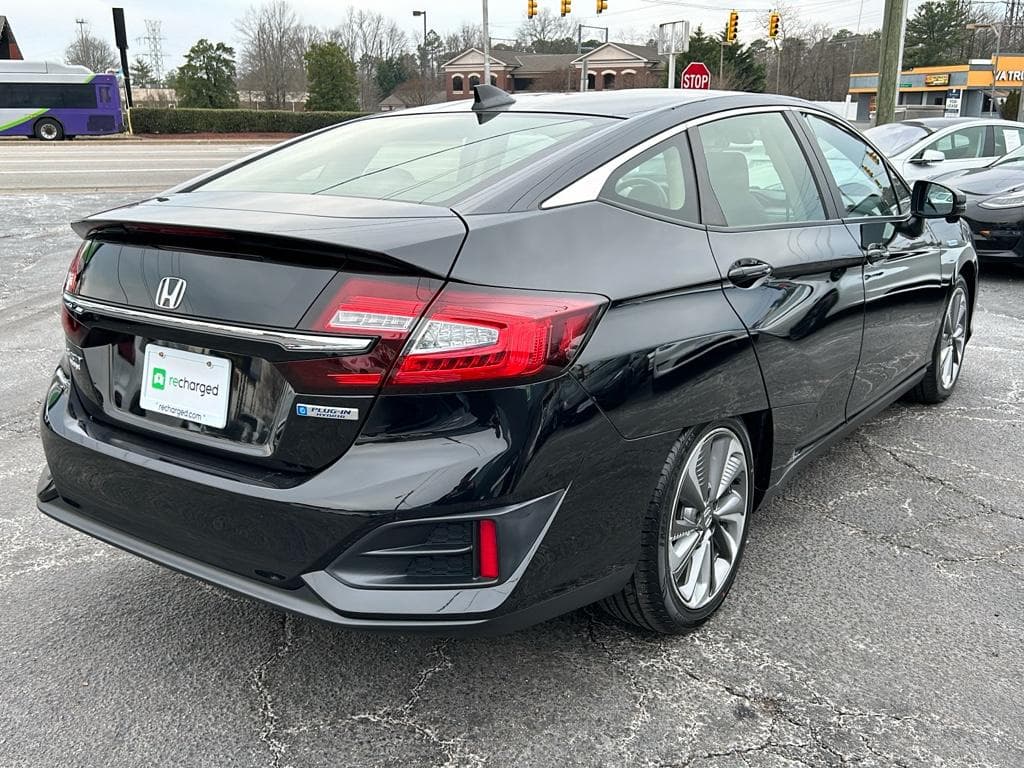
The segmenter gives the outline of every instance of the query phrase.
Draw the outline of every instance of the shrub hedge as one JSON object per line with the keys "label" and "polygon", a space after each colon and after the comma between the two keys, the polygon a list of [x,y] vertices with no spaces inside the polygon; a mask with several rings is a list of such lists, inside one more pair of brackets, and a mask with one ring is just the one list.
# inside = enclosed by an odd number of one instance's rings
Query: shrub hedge
{"label": "shrub hedge", "polygon": [[304,133],[363,116],[362,112],[296,112],[275,110],[163,108],[140,108],[132,109],[131,116],[134,133],[159,134],[215,133]]}

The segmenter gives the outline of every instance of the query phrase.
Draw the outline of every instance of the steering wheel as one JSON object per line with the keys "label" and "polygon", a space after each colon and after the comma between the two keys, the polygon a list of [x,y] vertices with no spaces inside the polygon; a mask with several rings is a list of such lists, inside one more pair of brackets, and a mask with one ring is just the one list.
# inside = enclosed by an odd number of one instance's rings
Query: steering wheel
{"label": "steering wheel", "polygon": [[[621,179],[616,186],[616,193],[624,198],[649,205],[667,209],[669,205],[668,195],[658,183],[643,177]],[[643,195],[639,197],[634,196],[635,191],[640,191]]]}
{"label": "steering wheel", "polygon": [[856,182],[851,182],[838,186],[849,213],[869,215],[878,212],[881,198],[877,190],[864,183]]}

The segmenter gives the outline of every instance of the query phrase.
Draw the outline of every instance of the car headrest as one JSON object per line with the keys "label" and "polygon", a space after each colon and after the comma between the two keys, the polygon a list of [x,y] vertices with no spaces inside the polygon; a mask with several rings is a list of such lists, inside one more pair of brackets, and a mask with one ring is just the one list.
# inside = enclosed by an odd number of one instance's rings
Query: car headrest
{"label": "car headrest", "polygon": [[739,151],[713,151],[706,154],[708,170],[718,189],[749,190],[749,170],[745,156]]}

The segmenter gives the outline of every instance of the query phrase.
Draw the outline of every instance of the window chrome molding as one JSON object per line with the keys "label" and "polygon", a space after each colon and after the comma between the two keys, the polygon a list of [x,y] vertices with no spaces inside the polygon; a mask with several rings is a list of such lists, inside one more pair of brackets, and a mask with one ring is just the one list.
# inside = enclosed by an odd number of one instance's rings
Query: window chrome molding
{"label": "window chrome molding", "polygon": [[367,338],[303,334],[212,322],[134,309],[115,304],[87,299],[65,293],[62,298],[67,309],[78,316],[86,313],[133,322],[140,322],[165,327],[191,331],[249,341],[275,344],[288,351],[299,352],[357,353],[367,351],[376,339]]}
{"label": "window chrome molding", "polygon": [[812,105],[764,105],[725,110],[698,117],[667,129],[634,146],[573,182],[541,203],[540,208],[544,210],[597,200],[608,179],[624,164],[651,148],[694,127],[731,117],[753,114],[766,113],[805,112],[842,120],[836,115]]}

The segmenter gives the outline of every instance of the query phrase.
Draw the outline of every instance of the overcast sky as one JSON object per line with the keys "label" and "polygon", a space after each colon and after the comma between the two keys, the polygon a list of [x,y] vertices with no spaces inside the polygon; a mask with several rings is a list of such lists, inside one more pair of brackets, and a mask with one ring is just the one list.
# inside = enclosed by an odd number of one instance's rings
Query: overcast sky
{"label": "overcast sky", "polygon": [[[178,66],[185,51],[201,36],[237,46],[238,41],[233,22],[253,4],[252,0],[123,0],[130,41],[130,57],[144,53],[145,44],[134,39],[145,35],[144,19],[160,19],[163,25],[165,65],[168,69]],[[741,12],[741,38],[748,40],[760,34],[753,19],[781,3],[770,0],[733,0],[736,5],[708,0],[686,3],[669,0],[608,0],[609,10],[599,17],[594,14],[595,0],[573,0],[573,20],[610,27],[612,36],[629,30],[644,31],[654,24],[683,18],[716,30],[724,26],[728,11],[734,6]],[[0,12],[7,15],[26,60],[61,60],[64,49],[74,35],[76,18],[88,20],[91,30],[113,42],[110,0],[55,0],[34,2],[20,0],[0,5]],[[479,22],[481,14],[480,0],[323,0],[289,0],[304,22],[321,26],[336,26],[349,5],[371,9],[393,17],[411,34],[422,29],[422,20],[412,16],[412,9],[426,8],[429,27],[442,34],[466,21]],[[835,28],[846,27],[855,30],[860,16],[862,31],[879,27],[884,0],[808,0],[795,4],[804,20],[826,23]],[[491,37],[512,37],[525,16],[526,0],[490,0]],[[560,0],[539,0],[539,6],[557,13]]]}

